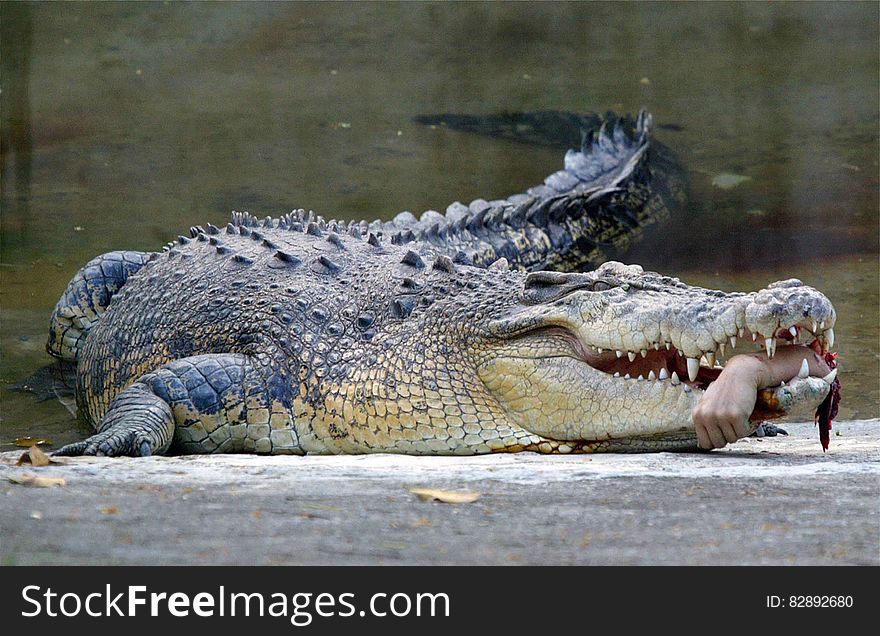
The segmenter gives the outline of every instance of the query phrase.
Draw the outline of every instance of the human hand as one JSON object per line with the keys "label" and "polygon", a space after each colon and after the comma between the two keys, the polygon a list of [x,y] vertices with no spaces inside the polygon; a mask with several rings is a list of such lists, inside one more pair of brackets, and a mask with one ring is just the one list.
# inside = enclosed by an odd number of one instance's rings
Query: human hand
{"label": "human hand", "polygon": [[810,348],[802,346],[780,346],[771,360],[763,353],[747,354],[732,357],[716,380],[708,387],[694,411],[692,417],[700,447],[705,449],[720,448],[750,434],[752,427],[749,422],[749,417],[754,409],[758,390],[768,387],[776,386],[797,376],[805,359],[807,362],[809,375],[823,377],[831,371],[823,359]]}

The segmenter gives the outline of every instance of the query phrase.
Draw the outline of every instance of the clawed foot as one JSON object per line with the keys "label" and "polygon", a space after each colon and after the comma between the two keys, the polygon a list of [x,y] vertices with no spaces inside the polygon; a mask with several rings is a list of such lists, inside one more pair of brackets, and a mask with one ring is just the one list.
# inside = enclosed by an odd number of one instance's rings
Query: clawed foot
{"label": "clawed foot", "polygon": [[54,452],[54,456],[76,456],[80,455],[103,456],[120,456],[145,457],[153,455],[153,443],[143,431],[128,429],[129,430],[109,429],[80,442],[67,445]]}
{"label": "clawed foot", "polygon": [[750,437],[774,437],[778,435],[782,435],[786,436],[788,435],[787,431],[771,423],[764,422],[758,426],[754,433],[751,434]]}
{"label": "clawed foot", "polygon": [[175,426],[174,417],[169,405],[152,391],[151,387],[139,382],[128,388],[116,397],[102,419],[98,433],[85,440],[62,447],[54,454],[61,456],[85,455],[100,456],[123,456],[140,457],[164,453],[170,446]]}

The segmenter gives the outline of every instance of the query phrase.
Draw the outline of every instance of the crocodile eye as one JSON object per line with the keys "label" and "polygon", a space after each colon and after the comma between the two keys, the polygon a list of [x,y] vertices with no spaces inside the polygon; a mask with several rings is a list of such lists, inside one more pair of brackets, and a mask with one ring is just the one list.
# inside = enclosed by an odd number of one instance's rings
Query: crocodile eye
{"label": "crocodile eye", "polygon": [[555,301],[577,290],[604,290],[616,286],[602,281],[596,281],[592,279],[595,274],[589,273],[562,273],[546,271],[528,273],[524,286],[523,299],[524,304],[535,304]]}

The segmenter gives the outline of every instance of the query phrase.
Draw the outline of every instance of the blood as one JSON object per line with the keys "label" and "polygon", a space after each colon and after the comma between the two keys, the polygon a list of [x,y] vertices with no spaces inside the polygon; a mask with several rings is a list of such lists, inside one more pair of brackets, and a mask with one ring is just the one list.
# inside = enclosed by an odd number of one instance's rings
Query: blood
{"label": "blood", "polygon": [[[835,377],[830,390],[824,401],[818,407],[815,415],[815,419],[819,429],[820,441],[823,447],[823,451],[827,451],[830,441],[830,432],[832,428],[832,421],[837,416],[839,404],[841,399],[840,388],[841,386],[839,377]],[[824,354],[824,359],[829,368],[834,369],[836,366],[837,353],[828,352]]]}

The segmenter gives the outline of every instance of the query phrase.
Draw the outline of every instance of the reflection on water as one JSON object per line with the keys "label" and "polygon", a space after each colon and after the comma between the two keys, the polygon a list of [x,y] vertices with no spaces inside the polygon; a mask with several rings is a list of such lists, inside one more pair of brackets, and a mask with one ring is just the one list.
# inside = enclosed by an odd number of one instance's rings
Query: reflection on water
{"label": "reflection on water", "polygon": [[[123,248],[153,250],[192,224],[223,223],[232,208],[272,215],[303,206],[337,218],[387,218],[402,210],[442,209],[452,201],[505,195],[535,183],[562,164],[560,150],[418,126],[412,116],[440,112],[484,113],[508,110],[636,111],[644,105],[663,126],[656,135],[676,151],[688,169],[693,197],[689,208],[662,228],[653,228],[625,259],[702,285],[752,289],[779,278],[797,277],[826,291],[838,308],[846,417],[878,417],[878,49],[877,8],[872,4],[475,4],[286,4],[174,3],[2,4],[2,109],[2,212],[0,232],[0,379],[8,385],[46,361],[42,350],[50,310],[75,270],[97,253]],[[61,406],[2,391],[3,440],[40,422],[64,441],[77,436]]]}

